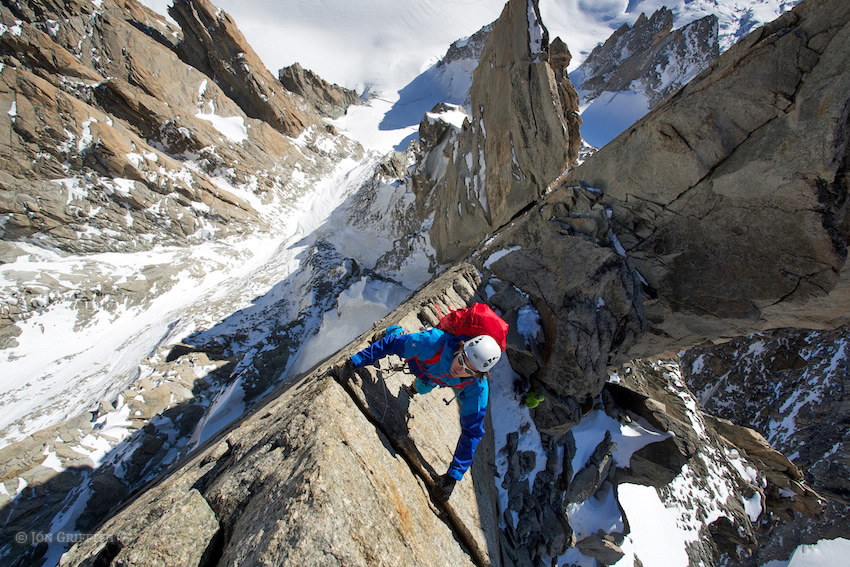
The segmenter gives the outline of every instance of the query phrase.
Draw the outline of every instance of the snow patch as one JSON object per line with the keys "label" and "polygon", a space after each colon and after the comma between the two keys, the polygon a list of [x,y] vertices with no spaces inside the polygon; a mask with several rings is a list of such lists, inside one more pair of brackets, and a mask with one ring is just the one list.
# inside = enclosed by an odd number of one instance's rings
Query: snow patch
{"label": "snow patch", "polygon": [[194,448],[205,442],[244,414],[246,407],[244,400],[245,392],[243,385],[243,378],[241,375],[217,395],[210,407],[196,427],[190,441],[190,445]]}
{"label": "snow patch", "polygon": [[492,265],[494,263],[503,257],[515,251],[521,250],[521,246],[512,246],[511,248],[505,249],[500,250],[490,255],[483,265],[485,269],[489,269]]}
{"label": "snow patch", "polygon": [[527,3],[528,28],[529,34],[529,51],[532,56],[539,54],[543,51],[543,31],[541,23],[538,18],[534,8],[534,4],[532,0],[528,0]]}
{"label": "snow patch", "polygon": [[5,24],[0,23],[0,36],[4,35],[5,33],[10,32],[15,36],[21,36],[22,32],[22,21],[16,19],[14,25],[8,28]]}
{"label": "snow patch", "polygon": [[455,128],[458,132],[462,129],[464,122],[469,119],[469,115],[464,111],[460,105],[452,104],[446,104],[452,109],[437,113],[433,112],[427,112],[425,115],[425,119],[432,123],[440,121],[448,124]]}
{"label": "snow patch", "polygon": [[94,140],[91,130],[91,123],[98,123],[97,119],[91,117],[83,122],[82,131],[77,147],[78,152],[81,152],[91,146]]}
{"label": "snow patch", "polygon": [[572,461],[572,466],[574,475],[585,466],[597,445],[602,441],[606,432],[610,433],[612,440],[618,445],[612,452],[614,463],[621,468],[625,468],[629,466],[631,455],[648,444],[661,441],[671,436],[669,433],[657,431],[643,419],[634,416],[631,423],[622,425],[602,411],[598,410],[593,410],[576,426],[572,430],[576,445],[576,452]]}
{"label": "snow patch", "polygon": [[51,19],[46,19],[45,23],[49,36],[56,37],[60,29],[60,25],[58,21]]}
{"label": "snow patch", "polygon": [[293,367],[292,373],[296,374],[307,371],[313,366],[349,343],[351,339],[366,331],[376,321],[387,315],[407,298],[409,291],[397,285],[382,281],[364,277],[353,284],[339,296],[336,310],[325,313],[321,326],[315,336],[304,344]]}
{"label": "snow patch", "polygon": [[689,560],[686,550],[686,545],[693,540],[693,534],[680,527],[678,514],[664,505],[654,487],[629,484],[620,484],[618,488],[619,501],[627,517],[632,519],[629,523],[631,531],[626,538],[630,545],[631,557],[639,557],[644,565],[663,565],[667,567],[689,567]]}
{"label": "snow patch", "polygon": [[213,102],[209,100],[208,104],[209,110],[208,112],[199,111],[195,116],[200,119],[210,122],[217,131],[235,143],[241,143],[249,138],[244,118],[238,116],[228,117],[223,117],[216,114]]}
{"label": "snow patch", "polygon": [[41,464],[41,466],[52,469],[58,473],[62,473],[65,469],[60,460],[54,451],[49,450],[46,446],[43,453],[45,456],[45,460]]}
{"label": "snow patch", "polygon": [[521,307],[518,313],[517,329],[521,336],[525,339],[525,344],[530,345],[540,341],[543,334],[539,312],[532,305],[526,305]]}
{"label": "snow patch", "polygon": [[87,185],[84,181],[77,178],[52,179],[51,182],[61,185],[67,192],[66,204],[70,205],[72,201],[77,200],[81,201],[86,199],[88,195]]}
{"label": "snow patch", "polygon": [[774,560],[764,564],[762,567],[844,567],[847,563],[847,558],[850,553],[850,539],[842,538],[838,538],[831,540],[820,540],[816,543],[811,545],[801,545],[794,551],[787,562]]}

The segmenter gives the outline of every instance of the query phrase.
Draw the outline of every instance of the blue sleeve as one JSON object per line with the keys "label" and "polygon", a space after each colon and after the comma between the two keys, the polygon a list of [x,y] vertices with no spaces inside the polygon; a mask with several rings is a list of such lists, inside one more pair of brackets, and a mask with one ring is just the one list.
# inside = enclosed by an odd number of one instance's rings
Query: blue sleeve
{"label": "blue sleeve", "polygon": [[489,389],[486,379],[481,379],[463,388],[458,397],[460,404],[460,416],[461,434],[456,447],[453,459],[448,470],[448,474],[457,480],[461,480],[463,475],[471,465],[478,444],[485,434],[484,423],[487,409]]}
{"label": "blue sleeve", "polygon": [[441,331],[434,329],[422,332],[410,334],[404,334],[392,331],[400,327],[389,327],[384,337],[357,353],[351,356],[351,360],[357,368],[367,365],[371,365],[385,356],[393,354],[406,359],[417,356],[421,359],[427,359],[435,355],[445,342],[448,335]]}
{"label": "blue sleeve", "polygon": [[392,354],[403,356],[408,335],[402,334],[394,334],[386,336],[350,357],[356,369],[368,365],[372,365],[377,361],[386,356]]}

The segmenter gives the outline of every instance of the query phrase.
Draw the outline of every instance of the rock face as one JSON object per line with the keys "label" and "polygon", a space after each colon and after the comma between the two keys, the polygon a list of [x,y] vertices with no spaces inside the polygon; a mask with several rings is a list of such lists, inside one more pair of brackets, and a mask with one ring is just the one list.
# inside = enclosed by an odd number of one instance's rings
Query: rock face
{"label": "rock face", "polygon": [[437,65],[439,67],[448,66],[456,62],[466,60],[479,60],[482,52],[489,38],[493,25],[489,24],[470,36],[456,41],[451,44],[444,56]]}
{"label": "rock face", "polygon": [[337,118],[346,113],[348,107],[359,102],[359,98],[354,91],[329,83],[311,71],[304,69],[300,64],[296,63],[279,71],[279,80],[288,91],[299,95],[311,103],[319,113],[330,118]]}
{"label": "rock face", "polygon": [[[160,246],[188,247],[223,238],[279,229],[286,209],[338,157],[358,154],[358,146],[327,134],[299,108],[307,105],[282,87],[261,65],[225,13],[217,14],[208,2],[180,3],[176,15],[200,35],[185,35],[136,2],[105,0],[99,3],[74,2],[45,6],[37,2],[13,3],[1,7],[3,62],[0,77],[0,102],[10,113],[0,126],[0,205],[3,263],[23,255],[26,242],[64,254],[143,251]],[[58,277],[19,273],[3,293],[5,305],[0,314],[0,346],[14,345],[19,323],[39,308],[67,305],[79,313],[82,326],[97,309],[113,310],[124,301],[136,306],[151,299],[151,289],[163,294],[174,285],[173,276],[184,269],[202,269],[202,264],[188,252],[183,260],[164,266],[143,266],[131,277],[102,275],[97,263],[67,277],[76,290],[72,295]],[[211,63],[193,59],[201,71],[181,61],[176,52],[204,53],[213,28],[216,45],[234,52],[226,65],[239,77],[225,84],[226,72],[210,68]],[[280,131],[296,135],[306,128],[304,145],[297,145]],[[201,32],[190,17],[211,18]],[[205,73],[214,74],[221,87]],[[34,278],[42,285],[27,285]]]}
{"label": "rock face", "polygon": [[[536,419],[539,429],[556,436],[576,424],[581,415],[575,400],[598,394],[608,377],[607,367],[622,352],[635,342],[646,326],[644,300],[640,279],[629,259],[618,252],[607,209],[600,201],[600,193],[576,187],[558,188],[541,204],[495,236],[476,256],[476,263],[485,275],[491,274],[507,284],[503,289],[497,286],[489,301],[506,311],[518,294],[527,294],[538,313],[545,338],[538,354],[524,354],[523,375],[533,382],[532,390],[543,392],[552,403],[546,405],[548,413],[540,413]],[[583,270],[571,269],[580,264]]]}
{"label": "rock face", "polygon": [[[456,407],[443,404],[437,395],[411,400],[402,388],[411,379],[400,370],[396,359],[335,381],[326,365],[279,395],[196,453],[165,480],[146,492],[100,528],[100,533],[120,534],[115,538],[86,541],[64,557],[61,565],[114,564],[131,557],[138,563],[150,563],[161,557],[198,557],[204,554],[229,562],[259,561],[277,564],[322,565],[329,561],[348,565],[403,564],[432,565],[500,565],[492,463],[492,439],[479,445],[475,464],[447,505],[438,504],[428,496],[435,477],[447,469],[460,431]],[[473,267],[467,265],[451,272],[424,288],[417,297],[376,325],[376,329],[395,322],[413,330],[434,319],[433,304],[458,308],[474,297],[478,283]],[[176,539],[155,537],[155,527],[174,524],[184,507],[192,510],[188,520],[177,527]],[[371,331],[344,351],[348,354],[365,345]],[[215,529],[209,530],[209,508],[214,512]],[[342,361],[342,354],[327,362]],[[180,543],[192,541],[191,549]]]}
{"label": "rock face", "polygon": [[[694,77],[719,55],[718,36],[718,21],[715,15],[708,16],[673,31],[673,13],[664,6],[649,18],[642,13],[633,26],[624,25],[602,44],[594,48],[576,72],[581,79],[582,102],[592,100],[604,92],[632,91],[646,93],[651,108]],[[642,86],[635,89],[636,81]]]}
{"label": "rock face", "polygon": [[736,44],[697,78],[570,173],[563,184],[591,187],[602,192],[601,203],[611,211],[612,229],[645,285],[648,332],[628,352],[635,357],[761,329],[792,326],[831,328],[848,323],[847,239],[848,149],[848,56],[846,45],[850,7],[841,2],[808,1]]}
{"label": "rock face", "polygon": [[[0,81],[0,98],[11,113],[3,128],[0,212],[4,215],[3,236],[7,242],[34,238],[48,246],[71,252],[123,251],[145,249],[161,243],[183,245],[204,241],[213,230],[223,236],[263,228],[265,221],[253,206],[212,179],[226,175],[221,167],[233,164],[228,180],[233,186],[255,184],[257,197],[266,202],[279,199],[282,188],[275,178],[286,178],[301,157],[289,141],[269,128],[269,124],[293,136],[319,122],[306,119],[293,100],[259,63],[225,13],[214,43],[245,54],[244,65],[228,60],[228,68],[238,70],[238,81],[222,84],[223,90],[203,72],[223,81],[227,74],[195,60],[202,72],[179,61],[171,42],[177,33],[153,13],[135,3],[105,1],[96,7],[86,2],[68,2],[56,13],[35,9],[37,4],[1,8],[5,31],[0,38],[7,53]],[[177,13],[189,28],[187,10],[199,17],[212,11],[210,3],[183,3]],[[201,39],[190,36],[180,40],[180,51],[206,49]],[[233,126],[222,135],[221,124],[226,122]],[[200,169],[188,166],[189,160],[201,163]],[[43,20],[42,12],[57,18]],[[249,102],[268,98],[264,104]]]}
{"label": "rock face", "polygon": [[[152,241],[192,238],[207,218],[229,232],[259,220],[256,211],[245,202],[189,170],[169,155],[150,146],[145,137],[155,134],[164,137],[173,113],[157,95],[155,83],[133,75],[130,68],[140,72],[167,73],[198,85],[199,78],[190,79],[192,70],[179,71],[168,65],[177,59],[168,50],[108,10],[93,22],[99,28],[115,26],[117,33],[103,35],[120,41],[145,43],[132,51],[138,59],[114,59],[113,44],[91,45],[101,68],[88,68],[64,46],[58,44],[34,22],[19,21],[5,6],[2,13],[6,26],[18,26],[19,34],[8,30],[0,39],[6,48],[19,57],[18,64],[5,64],[1,75],[3,104],[14,110],[11,120],[4,122],[2,198],[0,208],[7,218],[3,229],[4,239],[15,241],[34,237],[61,250],[118,250],[145,246],[144,239],[131,240],[125,229],[130,221],[138,234],[150,233]],[[94,209],[100,214],[94,223],[102,229],[113,230],[117,238],[84,228]],[[86,13],[68,14],[70,21],[91,27]],[[55,39],[78,43],[73,32],[57,33]],[[189,138],[182,147],[201,151],[202,145],[193,146]],[[144,210],[159,207],[159,215],[145,214]],[[146,85],[147,91],[132,86],[127,80]],[[210,127],[200,127],[200,132],[209,132]],[[79,31],[100,36],[85,28]],[[202,208],[213,214],[199,214]]]}
{"label": "rock face", "polygon": [[[847,322],[846,240],[848,235],[847,200],[847,89],[841,79],[831,80],[836,69],[843,69],[850,54],[840,39],[847,30],[850,11],[843,6],[832,12],[829,1],[805,3],[721,56],[711,68],[561,180],[547,198],[476,251],[473,259],[486,276],[493,275],[530,297],[540,317],[545,338],[538,354],[522,354],[522,371],[533,391],[542,391],[551,402],[537,418],[538,427],[551,434],[571,428],[579,417],[577,400],[597,394],[607,379],[607,365],[760,329],[788,325],[832,328]],[[511,290],[503,300],[497,289],[490,302],[510,301]],[[777,91],[795,99],[775,99]]]}
{"label": "rock face", "polygon": [[215,81],[230,98],[237,102],[248,116],[264,121],[284,134],[296,136],[308,126],[317,124],[318,120],[307,111],[302,104],[283,88],[265,68],[259,57],[249,45],[230,16],[206,0],[177,0],[169,9],[169,13],[178,23],[184,34],[183,39],[177,46],[177,52],[183,60]]}
{"label": "rock face", "polygon": [[[451,156],[444,180],[436,177],[417,189],[417,193],[425,194],[435,211],[431,239],[441,263],[458,259],[544,192],[549,182],[575,162],[580,142],[578,130],[577,97],[563,67],[550,63],[548,34],[539,19],[536,3],[512,0],[506,6],[501,17],[493,26],[473,76],[470,120],[451,147]],[[571,101],[571,106],[565,107],[561,101]]]}

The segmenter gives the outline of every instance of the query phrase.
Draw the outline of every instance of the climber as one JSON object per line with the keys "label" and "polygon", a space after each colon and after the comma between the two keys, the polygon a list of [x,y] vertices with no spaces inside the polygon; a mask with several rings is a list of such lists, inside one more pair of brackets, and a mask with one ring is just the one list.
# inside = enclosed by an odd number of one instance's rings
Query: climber
{"label": "climber", "polygon": [[352,356],[345,364],[349,368],[357,368],[373,364],[387,355],[394,354],[406,359],[409,368],[415,376],[413,387],[408,389],[409,395],[429,393],[434,387],[448,387],[456,391],[455,397],[459,401],[461,433],[448,471],[436,480],[435,496],[442,501],[447,501],[457,483],[471,464],[476,447],[485,433],[483,425],[487,409],[489,388],[487,379],[489,372],[500,358],[502,351],[496,340],[487,335],[479,335],[470,339],[463,335],[453,335],[437,328],[406,335],[399,326],[387,327],[384,337]]}

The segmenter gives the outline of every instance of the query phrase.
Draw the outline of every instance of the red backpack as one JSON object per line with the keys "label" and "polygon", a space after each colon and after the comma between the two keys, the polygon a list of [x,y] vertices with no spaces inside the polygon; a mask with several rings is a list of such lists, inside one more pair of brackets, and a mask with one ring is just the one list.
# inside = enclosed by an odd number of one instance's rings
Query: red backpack
{"label": "red backpack", "polygon": [[474,303],[470,307],[452,311],[443,317],[438,306],[437,311],[440,318],[436,328],[454,335],[465,335],[471,338],[480,335],[488,335],[494,338],[504,353],[509,325],[487,305],[482,303]]}

